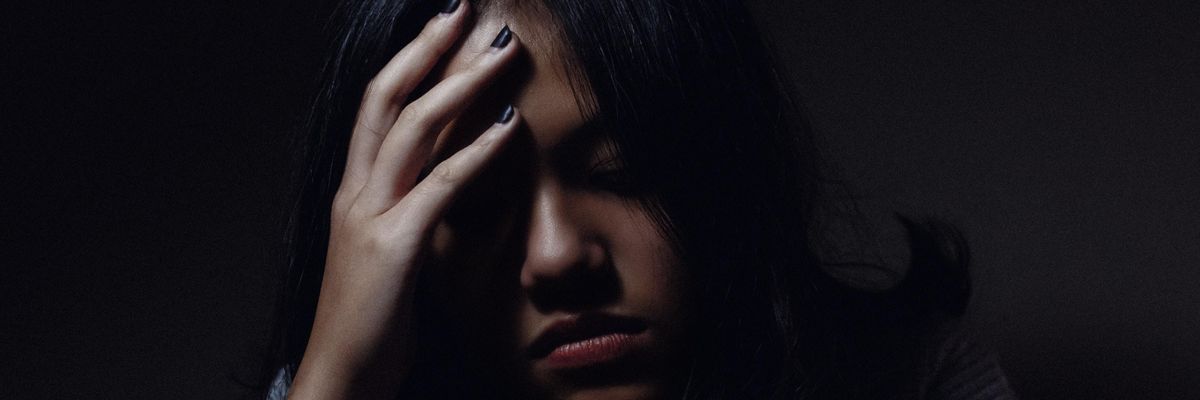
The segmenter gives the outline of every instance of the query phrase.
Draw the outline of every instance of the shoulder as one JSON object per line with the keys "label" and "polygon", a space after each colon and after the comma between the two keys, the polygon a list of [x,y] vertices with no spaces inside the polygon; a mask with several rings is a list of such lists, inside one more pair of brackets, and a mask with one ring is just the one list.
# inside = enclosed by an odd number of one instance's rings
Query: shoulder
{"label": "shoulder", "polygon": [[286,367],[279,369],[275,376],[272,380],[266,396],[266,400],[285,400],[291,383],[292,378],[291,375]]}
{"label": "shoulder", "polygon": [[942,335],[928,354],[929,374],[926,378],[923,386],[924,398],[934,400],[1011,400],[1018,398],[1012,390],[1003,371],[1000,367],[993,352],[971,339],[969,335],[957,329]]}

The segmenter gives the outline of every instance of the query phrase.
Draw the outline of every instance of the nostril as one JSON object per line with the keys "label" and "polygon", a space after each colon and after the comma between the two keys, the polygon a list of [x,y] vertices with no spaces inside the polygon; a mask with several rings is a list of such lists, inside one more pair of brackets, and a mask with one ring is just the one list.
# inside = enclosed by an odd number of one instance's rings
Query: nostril
{"label": "nostril", "polygon": [[536,193],[530,210],[525,252],[521,267],[520,279],[522,286],[538,309],[579,309],[611,301],[620,290],[615,270],[612,266],[608,248],[591,226],[592,221],[581,214],[578,207],[573,208],[557,185],[544,185]]}
{"label": "nostril", "polygon": [[597,267],[585,267],[578,264],[576,268],[565,269],[554,275],[531,275],[528,281],[523,280],[523,286],[531,302],[537,310],[544,313],[552,311],[577,312],[595,309],[614,302],[620,297],[621,287],[616,271],[611,264],[607,262]]}

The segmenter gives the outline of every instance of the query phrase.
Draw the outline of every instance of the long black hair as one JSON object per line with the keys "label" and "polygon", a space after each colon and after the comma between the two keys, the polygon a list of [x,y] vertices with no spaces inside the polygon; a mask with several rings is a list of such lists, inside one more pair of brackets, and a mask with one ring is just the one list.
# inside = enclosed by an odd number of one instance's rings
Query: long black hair
{"label": "long black hair", "polygon": [[[916,398],[922,371],[922,349],[932,328],[963,313],[969,294],[966,247],[957,231],[945,224],[900,218],[907,229],[912,252],[907,275],[887,291],[864,291],[846,284],[830,273],[828,216],[830,188],[837,183],[826,177],[817,138],[744,5],[738,0],[543,0],[569,52],[568,68],[585,111],[610,132],[631,184],[642,193],[640,203],[672,244],[693,280],[694,295],[707,329],[695,340],[692,365],[686,366],[685,398]],[[301,138],[300,167],[273,343],[263,372],[264,384],[281,368],[294,371],[301,359],[312,324],[328,238],[329,209],[343,167],[355,113],[366,84],[398,50],[411,40],[436,8],[429,0],[355,0],[345,2],[336,17],[340,26],[305,135]]]}

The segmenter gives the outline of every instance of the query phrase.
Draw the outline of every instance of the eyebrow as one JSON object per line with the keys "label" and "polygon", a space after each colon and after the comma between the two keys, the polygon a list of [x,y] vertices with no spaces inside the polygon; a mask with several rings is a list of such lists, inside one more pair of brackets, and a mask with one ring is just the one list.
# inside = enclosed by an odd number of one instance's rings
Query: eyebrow
{"label": "eyebrow", "polygon": [[589,162],[594,151],[607,146],[605,141],[609,139],[604,125],[599,118],[590,118],[581,125],[570,132],[564,140],[553,145],[548,152],[553,158],[556,164],[565,165]]}
{"label": "eyebrow", "polygon": [[606,136],[604,127],[599,118],[589,118],[582,124],[568,133],[567,138],[555,144],[551,151],[555,153],[566,152],[588,149]]}

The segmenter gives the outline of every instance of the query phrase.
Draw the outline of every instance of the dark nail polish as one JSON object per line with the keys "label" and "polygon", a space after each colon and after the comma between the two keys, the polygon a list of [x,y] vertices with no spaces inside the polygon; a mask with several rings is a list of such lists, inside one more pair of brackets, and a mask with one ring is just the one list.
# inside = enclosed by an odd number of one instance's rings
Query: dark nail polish
{"label": "dark nail polish", "polygon": [[509,122],[513,118],[514,114],[514,107],[510,104],[503,110],[498,119],[496,123],[504,124]]}
{"label": "dark nail polish", "polygon": [[512,33],[508,26],[506,24],[492,43],[490,47],[497,48],[504,48],[511,41]]}
{"label": "dark nail polish", "polygon": [[450,14],[454,12],[458,7],[460,3],[460,0],[448,0],[441,9],[440,12],[446,14]]}

